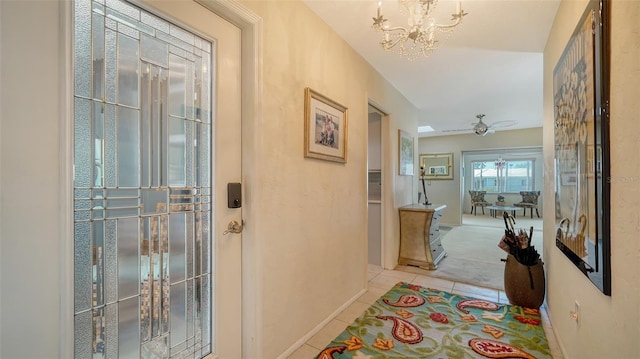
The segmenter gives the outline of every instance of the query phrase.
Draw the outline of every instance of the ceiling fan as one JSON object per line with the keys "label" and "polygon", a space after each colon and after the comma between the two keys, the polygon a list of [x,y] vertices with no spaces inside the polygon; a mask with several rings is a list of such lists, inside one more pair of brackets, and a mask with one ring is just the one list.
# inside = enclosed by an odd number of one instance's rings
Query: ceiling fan
{"label": "ceiling fan", "polygon": [[495,133],[495,128],[499,128],[513,126],[517,121],[511,120],[498,121],[488,125],[481,120],[485,117],[485,114],[479,114],[475,117],[479,119],[477,123],[472,123],[473,128],[464,129],[444,130],[441,132],[453,132],[472,131],[478,136],[482,136],[491,135]]}

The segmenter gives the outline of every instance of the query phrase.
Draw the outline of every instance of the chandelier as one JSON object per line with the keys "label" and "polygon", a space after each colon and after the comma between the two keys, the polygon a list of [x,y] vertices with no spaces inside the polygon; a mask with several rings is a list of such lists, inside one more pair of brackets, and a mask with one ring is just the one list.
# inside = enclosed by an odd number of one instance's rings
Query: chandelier
{"label": "chandelier", "polygon": [[432,13],[436,7],[438,0],[398,0],[401,6],[401,12],[408,17],[408,27],[401,27],[399,26],[391,27],[388,20],[381,14],[382,2],[381,0],[378,3],[377,17],[373,17],[373,28],[377,31],[383,33],[382,47],[386,50],[395,52],[408,58],[411,62],[423,54],[426,58],[436,49],[440,46],[440,41],[436,39],[436,32],[451,33],[457,25],[461,24],[463,17],[468,14],[462,10],[460,1],[457,4],[456,13],[452,14],[451,23],[445,25],[436,23]]}
{"label": "chandelier", "polygon": [[504,186],[506,185],[506,180],[504,170],[506,166],[507,161],[506,161],[501,157],[503,156],[499,156],[497,160],[494,163],[496,170],[497,191],[500,193],[504,192],[505,190]]}

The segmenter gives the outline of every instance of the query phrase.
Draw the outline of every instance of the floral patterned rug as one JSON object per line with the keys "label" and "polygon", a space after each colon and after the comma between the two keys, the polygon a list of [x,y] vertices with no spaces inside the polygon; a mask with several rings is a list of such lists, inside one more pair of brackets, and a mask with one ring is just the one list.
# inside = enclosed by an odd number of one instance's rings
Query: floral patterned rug
{"label": "floral patterned rug", "polygon": [[462,296],[407,283],[400,282],[379,299],[316,356],[317,359],[351,358],[355,359],[376,358],[516,358],[531,359],[552,358],[542,325],[539,310],[510,305],[493,303],[485,300]]}

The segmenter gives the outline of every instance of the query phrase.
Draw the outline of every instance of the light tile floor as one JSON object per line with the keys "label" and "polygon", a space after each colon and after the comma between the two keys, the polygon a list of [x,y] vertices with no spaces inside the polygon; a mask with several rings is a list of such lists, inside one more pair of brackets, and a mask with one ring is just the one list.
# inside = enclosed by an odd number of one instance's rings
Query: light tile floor
{"label": "light tile floor", "polygon": [[[476,286],[460,282],[456,282],[428,276],[394,270],[383,270],[379,267],[369,265],[368,273],[369,289],[355,302],[348,307],[311,338],[287,359],[308,359],[313,358],[374,302],[385,293],[399,281],[403,281],[449,292],[488,300],[500,303],[509,303],[505,292],[493,289]],[[546,333],[550,349],[554,359],[564,359],[557,343],[544,305],[541,309],[543,327]]]}

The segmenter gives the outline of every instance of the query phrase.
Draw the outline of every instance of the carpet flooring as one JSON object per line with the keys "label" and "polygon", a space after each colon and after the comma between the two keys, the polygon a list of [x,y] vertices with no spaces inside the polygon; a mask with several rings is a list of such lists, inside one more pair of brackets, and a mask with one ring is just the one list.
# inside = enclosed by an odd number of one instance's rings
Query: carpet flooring
{"label": "carpet flooring", "polygon": [[[497,246],[504,233],[504,228],[464,225],[449,229],[441,227],[442,244],[448,255],[439,262],[437,270],[425,270],[418,268],[406,266],[400,266],[396,269],[450,280],[463,282],[504,291],[504,270],[505,264],[500,260],[507,257],[506,253]],[[542,256],[542,231],[534,230],[532,243]]]}
{"label": "carpet flooring", "polygon": [[552,358],[543,327],[539,310],[510,305],[494,303],[486,300],[467,297],[403,282],[399,282],[371,306],[318,354],[315,359],[416,358],[444,358],[455,359],[478,358],[510,358],[539,359]]}

